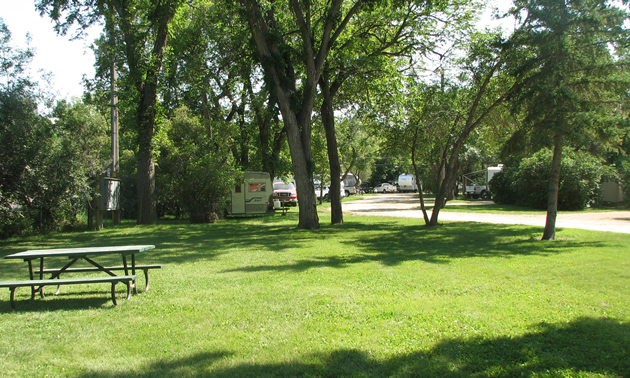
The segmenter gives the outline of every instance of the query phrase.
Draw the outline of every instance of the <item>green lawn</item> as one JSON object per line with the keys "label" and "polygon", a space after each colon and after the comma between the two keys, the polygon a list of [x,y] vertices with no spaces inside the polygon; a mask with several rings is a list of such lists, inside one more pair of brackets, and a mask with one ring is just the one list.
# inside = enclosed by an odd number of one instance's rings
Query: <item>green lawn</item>
{"label": "green lawn", "polygon": [[[193,225],[171,221],[155,226],[126,225],[97,232],[69,233],[0,242],[0,255],[36,248],[138,244],[156,244],[156,249],[139,258],[140,263],[163,263],[166,268],[151,272],[151,290],[113,307],[105,285],[62,287],[62,294],[30,302],[28,288],[18,289],[18,311],[10,310],[8,289],[0,292],[0,323],[2,327],[0,370],[2,376],[394,376],[630,376],[630,235],[561,229],[555,242],[541,242],[542,227],[452,223],[431,230],[421,226],[418,220],[346,217],[344,226],[330,226],[328,214],[321,214],[322,230],[314,231],[295,230],[297,212],[293,208],[287,216],[226,220],[217,224]],[[23,279],[27,274],[25,262],[1,260],[0,280]]]}

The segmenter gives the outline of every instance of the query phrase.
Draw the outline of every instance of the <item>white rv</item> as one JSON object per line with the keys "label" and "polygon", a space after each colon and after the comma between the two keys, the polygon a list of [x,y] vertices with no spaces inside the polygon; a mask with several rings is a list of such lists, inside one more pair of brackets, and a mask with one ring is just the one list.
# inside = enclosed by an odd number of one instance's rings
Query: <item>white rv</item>
{"label": "white rv", "polygon": [[398,191],[402,193],[403,192],[416,192],[418,191],[418,187],[415,176],[414,175],[406,174],[401,174],[398,178]]}
{"label": "white rv", "polygon": [[358,177],[351,173],[348,173],[345,178],[342,182],[343,182],[345,192],[345,196],[349,196],[352,194],[357,194],[357,190],[360,185],[361,185],[361,181]]}
{"label": "white rv", "polygon": [[242,183],[237,183],[227,200],[226,207],[227,214],[232,215],[259,214],[265,214],[271,207],[271,198],[273,191],[272,181],[268,172],[245,172],[244,179]]}
{"label": "white rv", "polygon": [[503,171],[503,165],[499,164],[498,166],[492,167],[488,167],[484,170],[473,172],[463,175],[467,180],[474,185],[467,185],[465,193],[467,197],[486,199],[490,199],[490,192],[488,189],[488,184],[494,175],[499,172]]}

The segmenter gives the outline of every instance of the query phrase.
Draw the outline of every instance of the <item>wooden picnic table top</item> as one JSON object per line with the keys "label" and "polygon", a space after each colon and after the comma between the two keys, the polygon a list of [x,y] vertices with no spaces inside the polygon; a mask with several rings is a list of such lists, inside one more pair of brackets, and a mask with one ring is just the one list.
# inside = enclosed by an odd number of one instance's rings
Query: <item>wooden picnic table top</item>
{"label": "wooden picnic table top", "polygon": [[155,248],[155,245],[132,245],[128,246],[117,246],[95,247],[67,248],[51,249],[29,250],[4,256],[4,258],[11,259],[22,259],[27,260],[44,257],[65,256],[80,256],[93,255],[116,254],[128,255],[143,252]]}

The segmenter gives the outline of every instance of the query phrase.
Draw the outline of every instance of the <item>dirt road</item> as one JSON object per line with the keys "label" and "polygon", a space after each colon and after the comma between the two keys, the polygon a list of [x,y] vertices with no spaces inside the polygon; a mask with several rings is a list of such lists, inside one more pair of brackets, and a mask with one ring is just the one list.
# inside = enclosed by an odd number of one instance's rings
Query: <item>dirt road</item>
{"label": "dirt road", "polygon": [[[343,202],[343,208],[344,212],[360,215],[421,218],[422,214],[419,208],[419,202],[416,194],[380,194],[372,196],[366,196],[361,200]],[[612,212],[603,212],[581,213],[559,212],[556,225],[559,228],[573,228],[624,233],[630,233],[630,211],[614,211]],[[461,221],[503,224],[518,224],[544,227],[546,214],[509,214],[473,213],[444,211],[439,214],[440,221]],[[472,204],[477,205],[485,203],[490,204],[490,201],[479,201]]]}

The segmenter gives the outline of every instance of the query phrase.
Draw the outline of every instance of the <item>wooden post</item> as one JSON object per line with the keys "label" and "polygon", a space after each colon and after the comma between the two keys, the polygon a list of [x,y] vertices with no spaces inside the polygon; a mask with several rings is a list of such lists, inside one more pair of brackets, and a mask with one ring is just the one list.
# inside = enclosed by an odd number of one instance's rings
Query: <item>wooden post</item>
{"label": "wooden post", "polygon": [[102,192],[100,175],[96,175],[97,185],[97,189],[98,195],[95,201],[95,207],[96,223],[95,228],[97,231],[102,229],[103,227],[103,216],[100,205]]}

